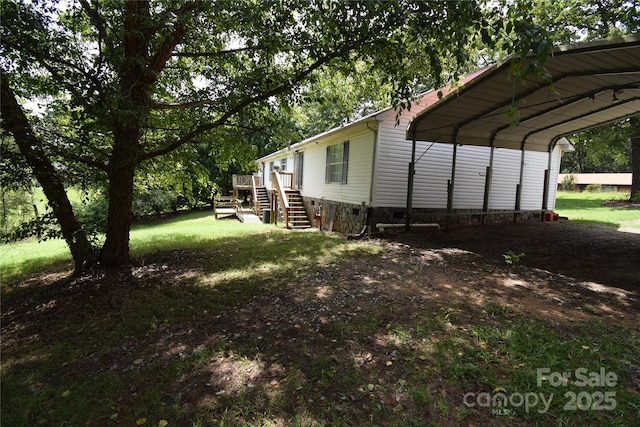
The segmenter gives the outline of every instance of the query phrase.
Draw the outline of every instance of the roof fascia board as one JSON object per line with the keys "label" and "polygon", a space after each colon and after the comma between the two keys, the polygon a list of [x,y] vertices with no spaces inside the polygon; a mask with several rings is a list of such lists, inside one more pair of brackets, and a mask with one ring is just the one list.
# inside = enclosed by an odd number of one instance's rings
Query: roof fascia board
{"label": "roof fascia board", "polygon": [[297,143],[293,144],[255,160],[256,163],[261,163],[271,158],[278,157],[283,153],[298,150],[303,147],[312,143],[317,142],[322,139],[350,130],[359,126],[360,125],[365,125],[372,122],[379,122],[378,116],[389,110],[389,108],[381,111],[371,114],[358,120],[313,136]]}

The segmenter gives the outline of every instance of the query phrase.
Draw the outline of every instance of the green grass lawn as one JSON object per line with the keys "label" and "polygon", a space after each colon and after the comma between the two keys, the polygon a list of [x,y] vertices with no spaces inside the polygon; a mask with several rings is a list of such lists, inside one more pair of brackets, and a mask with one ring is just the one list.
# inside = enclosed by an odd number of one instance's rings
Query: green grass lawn
{"label": "green grass lawn", "polygon": [[[234,236],[240,233],[255,233],[262,232],[266,229],[277,229],[272,226],[242,224],[233,220],[222,220],[214,222],[210,211],[205,211],[186,214],[172,219],[133,225],[131,232],[131,255],[136,256],[156,251],[190,247],[206,249],[218,240]],[[601,223],[615,227],[632,228],[640,229],[640,209],[634,209],[608,206],[604,206],[604,202],[611,199],[624,200],[628,198],[628,193],[557,192],[556,212],[574,221],[579,221]],[[71,268],[71,256],[63,240],[51,240],[40,242],[30,240],[22,242],[0,245],[0,279],[12,280],[42,269],[58,269],[65,265]]]}
{"label": "green grass lawn", "polygon": [[611,206],[605,206],[604,203],[609,200],[628,200],[630,194],[626,193],[606,192],[557,192],[555,211],[562,216],[567,216],[570,220],[587,222],[600,223],[619,228],[635,228],[640,229],[640,209],[634,208]]}
{"label": "green grass lawn", "polygon": [[[612,426],[639,425],[640,396],[631,378],[640,361],[638,328],[621,326],[594,306],[561,307],[563,315],[536,314],[525,300],[498,301],[499,281],[529,281],[505,264],[495,266],[468,253],[469,262],[447,265],[447,260],[400,245],[391,250],[375,242],[349,241],[331,233],[291,232],[275,226],[242,224],[233,220],[214,220],[210,211],[135,226],[131,233],[131,254],[138,258],[131,269],[109,270],[78,279],[64,279],[72,264],[62,241],[30,242],[2,246],[3,355],[2,360],[2,425],[209,426],[261,426],[576,425]],[[485,395],[539,393],[556,396],[547,413],[514,404],[496,415],[489,409],[462,405],[462,398],[469,392]],[[616,387],[551,386],[547,380],[538,387],[537,368],[547,368],[554,373],[582,369],[597,374],[603,366],[620,376]],[[567,391],[578,393],[583,400],[597,399],[601,391],[616,391],[614,402],[604,401],[609,410],[566,410]],[[560,309],[543,295],[535,301],[553,310]],[[437,275],[446,275],[441,287],[430,287]],[[498,282],[484,288],[482,282],[498,278]],[[50,279],[40,272],[56,273]]]}
{"label": "green grass lawn", "polygon": [[[212,211],[202,211],[187,214],[166,220],[158,220],[142,224],[133,224],[130,235],[130,250],[132,256],[140,256],[147,253],[185,248],[198,248],[203,249],[211,246],[221,239],[248,233],[258,233],[267,230],[278,230],[276,226],[266,226],[262,224],[244,224],[232,219],[222,219],[215,222]],[[48,269],[55,270],[66,267],[70,269],[72,265],[71,255],[64,241],[60,239],[53,239],[39,242],[33,238],[25,241],[0,245],[0,278],[9,281],[14,281],[21,277],[25,277],[34,272]]]}

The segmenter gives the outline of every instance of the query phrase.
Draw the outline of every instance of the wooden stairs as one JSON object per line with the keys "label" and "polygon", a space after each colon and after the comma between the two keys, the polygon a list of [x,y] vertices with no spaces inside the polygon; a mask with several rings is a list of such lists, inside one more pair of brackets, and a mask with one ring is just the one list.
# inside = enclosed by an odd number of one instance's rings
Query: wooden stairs
{"label": "wooden stairs", "polygon": [[307,216],[306,209],[305,211],[303,200],[298,190],[288,189],[284,192],[286,192],[289,204],[288,214],[286,217],[289,221],[285,224],[287,228],[296,229],[304,229],[311,228],[311,224]]}
{"label": "wooden stairs", "polygon": [[263,212],[270,210],[270,203],[266,187],[262,186],[260,187],[256,187],[256,201],[255,205],[256,215],[260,218],[262,218]]}

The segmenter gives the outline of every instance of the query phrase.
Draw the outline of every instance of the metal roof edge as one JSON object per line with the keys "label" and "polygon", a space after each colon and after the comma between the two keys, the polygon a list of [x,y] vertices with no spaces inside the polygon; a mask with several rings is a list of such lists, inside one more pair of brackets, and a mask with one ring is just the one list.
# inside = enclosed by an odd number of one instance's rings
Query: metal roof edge
{"label": "metal roof edge", "polygon": [[[363,117],[359,119],[341,126],[336,127],[293,144],[255,160],[256,164],[272,157],[276,157],[280,154],[287,151],[307,145],[317,140],[337,132],[349,129],[358,125],[374,121],[378,121],[377,116],[384,114],[394,109],[394,107],[387,107]],[[412,101],[418,103],[422,97],[431,92],[435,91],[435,89],[429,89],[429,90],[422,92],[414,97]]]}
{"label": "metal roof edge", "polygon": [[[420,117],[426,114],[437,106],[444,104],[457,97],[461,94],[474,87],[498,72],[516,56],[514,53],[503,60],[479,69],[468,74],[467,77],[477,73],[479,74],[455,88],[447,94],[432,104],[426,107],[412,118],[407,127],[406,134],[406,139],[408,140],[412,138],[411,133],[414,122],[416,124],[420,121]],[[446,85],[435,90],[439,91],[446,89]]]}
{"label": "metal roof edge", "polygon": [[[464,93],[500,71],[511,63],[515,59],[520,56],[514,52],[502,60],[486,67],[481,73],[474,77],[429,106],[425,107],[422,111],[414,116],[407,127],[405,138],[410,141],[413,137],[412,133],[419,122],[424,115]],[[555,56],[607,49],[613,49],[617,46],[621,47],[632,46],[640,43],[640,33],[617,37],[563,45],[554,47],[550,60]]]}
{"label": "metal roof edge", "polygon": [[315,135],[274,152],[255,160],[256,164],[272,157],[276,157],[282,153],[305,146],[329,135],[355,127],[359,125],[375,121],[377,116],[391,109],[392,108],[386,108],[388,109],[381,110],[363,117],[357,120],[338,127],[336,127],[322,133]]}
{"label": "metal roof edge", "polygon": [[621,47],[632,46],[635,44],[640,44],[640,33],[633,34],[609,38],[598,39],[582,42],[561,45],[554,47],[553,54],[567,54],[578,53],[586,51],[596,51],[602,49],[613,49],[617,46]]}

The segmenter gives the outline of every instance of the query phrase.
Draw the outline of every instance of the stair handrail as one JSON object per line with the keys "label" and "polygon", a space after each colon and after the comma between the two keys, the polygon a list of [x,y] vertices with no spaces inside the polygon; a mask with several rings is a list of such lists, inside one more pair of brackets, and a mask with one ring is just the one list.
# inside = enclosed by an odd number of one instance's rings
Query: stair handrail
{"label": "stair handrail", "polygon": [[257,187],[262,186],[262,180],[260,176],[253,175],[251,181],[252,189],[252,193],[253,209],[256,215],[259,216],[261,215],[259,202],[258,197]]}
{"label": "stair handrail", "polygon": [[287,174],[279,171],[272,171],[272,183],[277,191],[283,212],[285,224],[285,228],[289,228],[289,222],[288,218],[289,210],[289,203],[288,196],[285,190],[285,186],[282,179],[281,174]]}
{"label": "stair handrail", "polygon": [[244,212],[241,200],[236,198],[234,202],[234,207],[236,214],[236,215],[240,222],[244,222]]}

